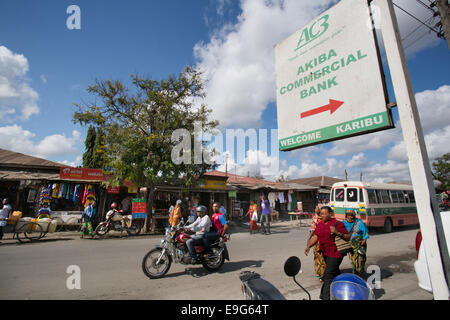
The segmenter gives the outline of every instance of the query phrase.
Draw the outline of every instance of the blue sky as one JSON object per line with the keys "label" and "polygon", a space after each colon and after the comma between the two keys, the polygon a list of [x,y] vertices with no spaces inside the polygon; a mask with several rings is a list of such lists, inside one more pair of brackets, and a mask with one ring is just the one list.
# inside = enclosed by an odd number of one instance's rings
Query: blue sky
{"label": "blue sky", "polygon": [[[75,108],[72,104],[93,101],[85,89],[97,79],[115,79],[128,82],[131,73],[160,79],[179,72],[187,65],[194,65],[204,71],[207,93],[206,103],[214,110],[213,116],[220,121],[223,133],[228,128],[277,128],[273,45],[303,26],[337,1],[325,0],[311,1],[301,0],[271,1],[249,0],[236,1],[226,0],[110,1],[21,1],[3,0],[0,4],[0,147],[69,164],[80,164],[87,129],[73,124],[71,120]],[[398,125],[395,129],[279,154],[278,171],[271,178],[281,174],[293,178],[320,175],[343,177],[346,168],[351,178],[358,179],[361,171],[367,180],[389,181],[394,180],[409,180],[408,167],[400,130]],[[450,105],[450,52],[445,41],[436,37],[412,18],[397,10],[400,28],[407,54],[409,68],[425,132],[428,151],[431,159],[449,151],[450,127],[447,119]],[[396,0],[395,3],[431,25],[436,23],[431,12],[413,0]],[[65,11],[73,3],[81,8],[81,30],[69,30],[65,24],[69,15]],[[258,174],[260,167],[230,160],[228,168],[240,174]],[[277,155],[251,149],[247,158],[257,155],[262,159],[273,162],[278,159]],[[396,100],[388,74],[388,85],[391,101]],[[394,108],[394,120],[398,123],[398,114]]]}

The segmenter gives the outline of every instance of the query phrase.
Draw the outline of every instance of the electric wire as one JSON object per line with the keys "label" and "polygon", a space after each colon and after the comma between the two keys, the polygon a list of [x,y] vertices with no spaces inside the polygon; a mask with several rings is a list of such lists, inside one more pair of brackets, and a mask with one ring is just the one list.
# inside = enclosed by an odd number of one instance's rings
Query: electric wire
{"label": "electric wire", "polygon": [[433,29],[433,28],[426,24],[422,21],[410,13],[399,6],[395,3],[392,4],[395,6],[399,9],[407,14],[411,17],[418,21],[434,32],[439,35],[439,32]]}
{"label": "electric wire", "polygon": [[416,1],[426,8],[434,13],[436,12],[429,6],[422,1],[420,0],[416,0]]}

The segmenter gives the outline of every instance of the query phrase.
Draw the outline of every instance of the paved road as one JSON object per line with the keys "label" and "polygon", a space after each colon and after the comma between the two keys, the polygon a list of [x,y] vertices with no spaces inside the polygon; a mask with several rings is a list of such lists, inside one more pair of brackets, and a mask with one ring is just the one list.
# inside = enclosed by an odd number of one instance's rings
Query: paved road
{"label": "paved road", "polygon": [[[154,280],[148,279],[141,270],[141,261],[146,252],[159,243],[160,237],[144,236],[134,238],[91,240],[68,236],[48,237],[49,240],[36,243],[20,244],[4,241],[0,248],[0,299],[192,299],[196,300],[209,299],[237,300],[242,298],[238,276],[241,270],[254,270],[270,281],[290,300],[300,299],[306,296],[283,271],[284,262],[289,256],[296,255],[302,259],[302,273],[298,278],[301,284],[311,292],[313,299],[318,299],[321,284],[313,276],[312,256],[305,257],[303,253],[308,232],[308,228],[292,228],[289,222],[280,222],[273,226],[273,234],[268,236],[259,234],[250,235],[246,232],[234,233],[228,245],[231,261],[227,261],[219,273],[209,273],[200,266],[189,266],[173,264],[165,278]],[[376,290],[377,299],[431,299],[432,295],[418,288],[413,266],[415,256],[414,241],[417,230],[410,228],[388,234],[373,232],[369,244],[367,266],[374,264],[381,267],[381,289]],[[81,289],[67,290],[66,282],[69,276],[66,269],[71,265],[78,265],[81,271]],[[340,268],[345,271],[349,271],[350,265],[347,257]]]}

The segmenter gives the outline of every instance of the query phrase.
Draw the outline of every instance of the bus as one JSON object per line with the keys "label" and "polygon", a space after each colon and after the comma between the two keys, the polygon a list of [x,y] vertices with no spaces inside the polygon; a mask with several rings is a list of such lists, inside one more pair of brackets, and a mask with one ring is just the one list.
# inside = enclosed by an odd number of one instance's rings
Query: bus
{"label": "bus", "polygon": [[338,220],[345,220],[345,208],[353,208],[357,213],[357,217],[361,219],[368,227],[383,227],[384,232],[390,233],[393,227],[415,225],[419,224],[413,189],[411,185],[353,181],[342,181],[332,185],[330,197],[330,205],[333,209]]}

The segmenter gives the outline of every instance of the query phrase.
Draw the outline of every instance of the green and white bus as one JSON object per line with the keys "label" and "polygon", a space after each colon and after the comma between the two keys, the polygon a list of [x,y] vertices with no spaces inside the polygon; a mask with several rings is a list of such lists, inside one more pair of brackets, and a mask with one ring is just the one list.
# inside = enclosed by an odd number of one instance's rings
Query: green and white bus
{"label": "green and white bus", "polygon": [[400,184],[372,183],[356,181],[344,181],[333,184],[330,197],[330,205],[334,210],[336,218],[340,220],[345,219],[345,212],[346,208],[353,208],[357,213],[357,217],[361,219],[369,227],[383,227],[385,232],[391,232],[393,227],[419,224],[413,189],[411,185]]}

